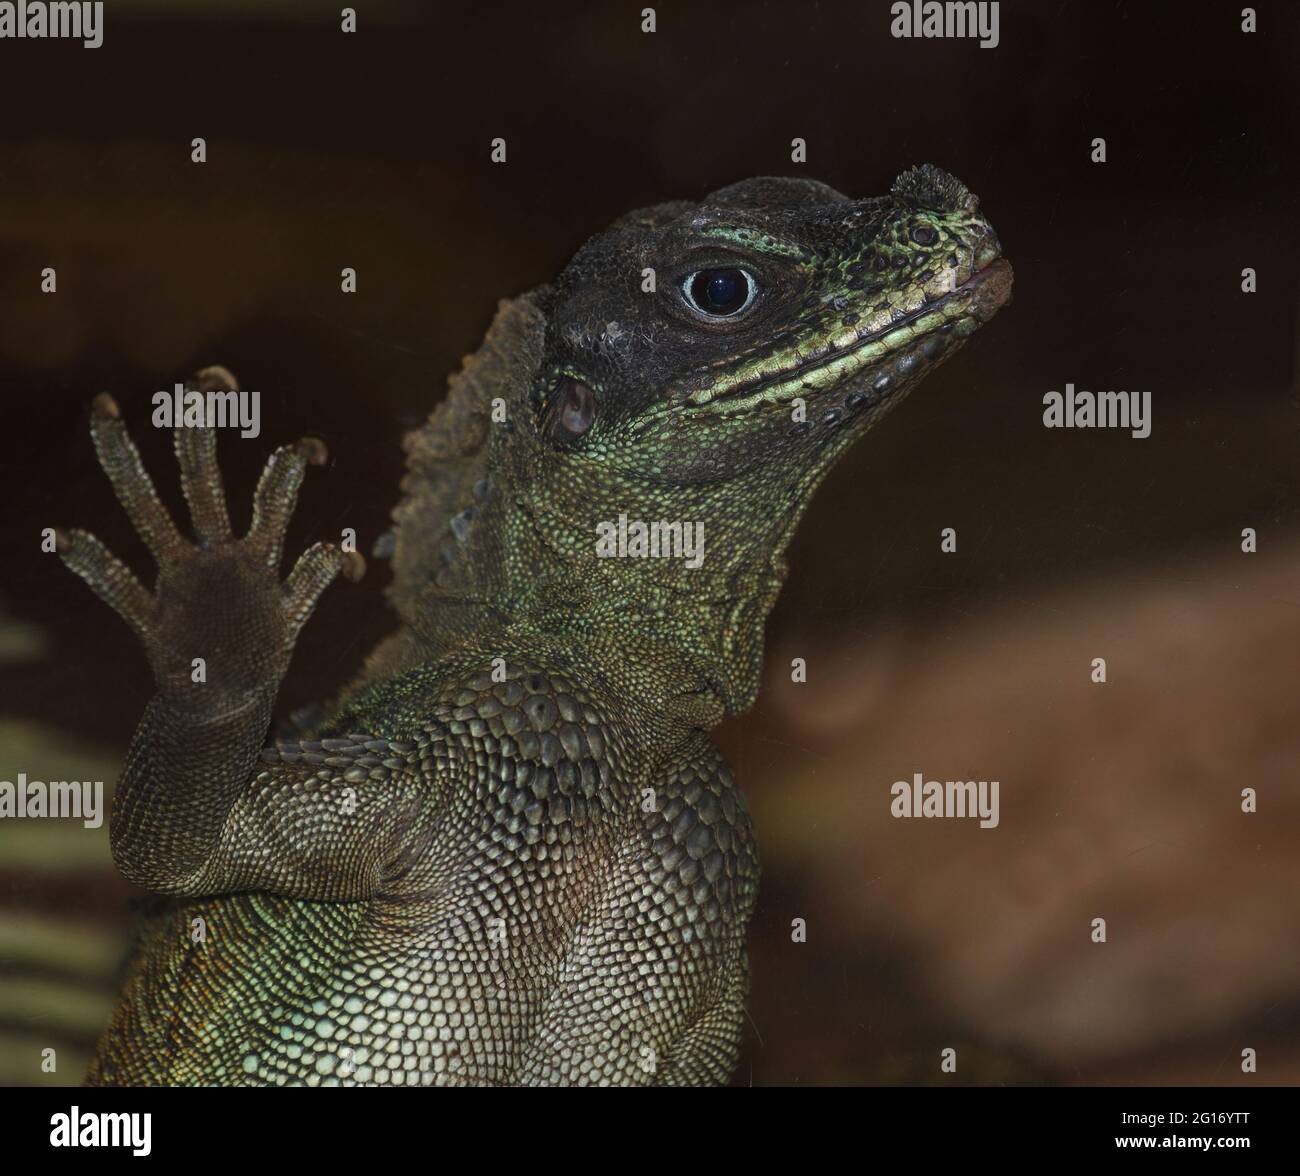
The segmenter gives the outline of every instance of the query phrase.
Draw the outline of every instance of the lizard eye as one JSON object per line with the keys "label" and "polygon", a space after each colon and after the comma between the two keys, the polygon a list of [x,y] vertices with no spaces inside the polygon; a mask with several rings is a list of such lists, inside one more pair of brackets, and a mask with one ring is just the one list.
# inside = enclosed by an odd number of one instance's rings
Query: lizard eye
{"label": "lizard eye", "polygon": [[682,290],[689,307],[711,318],[725,318],[737,315],[752,303],[758,291],[757,283],[752,274],[743,269],[732,267],[696,271],[686,277],[682,284]]}
{"label": "lizard eye", "polygon": [[594,422],[596,414],[596,402],[594,393],[589,386],[574,378],[566,376],[560,379],[553,390],[544,427],[549,436],[558,441],[570,440],[584,435]]}

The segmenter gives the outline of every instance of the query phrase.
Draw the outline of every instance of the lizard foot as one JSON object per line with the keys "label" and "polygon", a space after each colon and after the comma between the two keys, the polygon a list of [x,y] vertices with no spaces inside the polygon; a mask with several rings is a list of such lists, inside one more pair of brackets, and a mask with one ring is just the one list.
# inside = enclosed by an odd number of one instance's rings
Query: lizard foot
{"label": "lizard foot", "polygon": [[[177,427],[173,442],[196,541],[184,540],[159,498],[111,396],[97,396],[92,408],[91,431],[98,458],[119,500],[158,565],[157,589],[151,594],[96,537],[80,529],[57,533],[57,548],[64,562],[124,619],[142,641],[163,693],[188,694],[195,680],[194,657],[205,658],[203,683],[236,697],[279,684],[298,633],[324,590],[339,572],[355,581],[365,572],[360,554],[343,552],[336,544],[317,543],[301,556],[282,585],[278,577],[285,533],[308,464],[323,465],[328,455],[324,443],[311,437],[274,451],[255,490],[252,523],[243,539],[234,539],[216,455],[216,432],[209,427]],[[208,367],[193,377],[190,388],[237,388],[226,369]]]}

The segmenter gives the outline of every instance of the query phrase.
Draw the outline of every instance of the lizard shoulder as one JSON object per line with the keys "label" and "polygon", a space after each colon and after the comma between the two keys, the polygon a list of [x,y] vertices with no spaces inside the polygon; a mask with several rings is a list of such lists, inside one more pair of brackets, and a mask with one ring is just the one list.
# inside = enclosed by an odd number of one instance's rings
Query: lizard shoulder
{"label": "lizard shoulder", "polygon": [[667,772],[660,787],[643,799],[642,850],[647,879],[664,898],[665,910],[682,928],[721,923],[741,931],[751,915],[757,891],[759,861],[747,804],[723,755],[704,737],[697,752]]}

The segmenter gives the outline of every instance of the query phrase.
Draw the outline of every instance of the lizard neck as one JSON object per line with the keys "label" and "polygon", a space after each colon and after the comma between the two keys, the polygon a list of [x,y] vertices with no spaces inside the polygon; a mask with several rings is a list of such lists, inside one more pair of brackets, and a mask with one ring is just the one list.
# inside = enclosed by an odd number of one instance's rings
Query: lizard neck
{"label": "lizard neck", "polygon": [[[782,507],[772,506],[772,495],[757,493],[764,472],[754,471],[755,493],[739,499],[755,505],[736,511],[736,488],[699,487],[670,526],[633,505],[648,500],[643,487],[623,486],[612,476],[595,488],[540,481],[515,492],[490,492],[481,504],[454,560],[429,584],[412,626],[421,644],[440,653],[454,648],[544,648],[559,651],[608,680],[621,694],[669,712],[682,709],[693,725],[714,725],[725,714],[748,710],[757,695],[761,676],[765,623],[786,575],[785,550],[820,475],[814,473],[790,486]],[[649,525],[661,525],[655,539]]]}

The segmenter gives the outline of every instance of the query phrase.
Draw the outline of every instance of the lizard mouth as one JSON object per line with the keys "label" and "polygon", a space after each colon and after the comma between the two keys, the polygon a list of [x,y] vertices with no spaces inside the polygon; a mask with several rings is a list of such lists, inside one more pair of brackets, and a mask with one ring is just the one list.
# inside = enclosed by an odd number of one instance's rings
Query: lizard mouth
{"label": "lizard mouth", "polygon": [[896,386],[916,375],[943,356],[954,342],[963,340],[985,323],[1011,298],[1012,270],[1005,258],[997,257],[952,290],[875,329],[866,331],[846,345],[829,344],[826,350],[780,372],[766,374],[728,386],[697,389],[690,394],[682,407],[688,410],[714,406],[726,416],[741,414],[763,405],[785,403],[799,395],[814,394],[841,384],[872,366],[880,369],[868,386],[854,391],[845,403],[851,410],[886,397]]}

